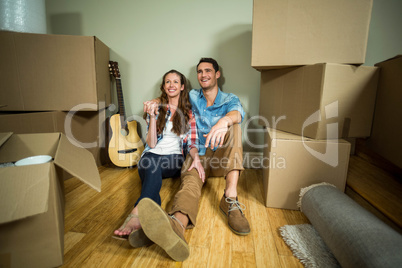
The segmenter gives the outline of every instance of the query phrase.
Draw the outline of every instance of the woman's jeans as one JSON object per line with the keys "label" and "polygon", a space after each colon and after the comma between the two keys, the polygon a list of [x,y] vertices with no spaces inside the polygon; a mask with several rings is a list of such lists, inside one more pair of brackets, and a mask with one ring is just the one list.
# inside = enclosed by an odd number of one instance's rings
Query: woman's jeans
{"label": "woman's jeans", "polygon": [[161,199],[159,194],[162,184],[162,179],[165,178],[180,177],[180,174],[184,159],[183,155],[179,154],[165,155],[158,155],[150,152],[146,152],[141,158],[138,164],[138,170],[140,178],[142,183],[142,187],[141,194],[134,206],[137,206],[138,202],[142,199],[146,197],[151,199],[160,205],[161,205]]}

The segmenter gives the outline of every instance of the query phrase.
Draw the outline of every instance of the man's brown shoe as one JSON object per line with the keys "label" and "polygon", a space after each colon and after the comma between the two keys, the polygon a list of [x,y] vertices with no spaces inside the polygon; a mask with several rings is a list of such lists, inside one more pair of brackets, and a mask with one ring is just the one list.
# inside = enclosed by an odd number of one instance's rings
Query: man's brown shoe
{"label": "man's brown shoe", "polygon": [[168,215],[156,202],[148,198],[143,198],[138,204],[139,217],[142,228],[146,236],[166,251],[166,252],[174,261],[184,261],[189,257],[190,251],[189,247],[183,236],[184,228],[178,219],[173,216]]}
{"label": "man's brown shoe", "polygon": [[135,248],[137,248],[150,245],[154,243],[154,242],[147,237],[144,232],[142,228],[135,230],[128,236],[128,240],[130,245]]}
{"label": "man's brown shoe", "polygon": [[239,235],[248,235],[250,232],[250,227],[248,221],[245,216],[243,212],[245,208],[244,204],[239,203],[237,197],[226,197],[224,194],[220,203],[220,209],[223,214],[228,217],[228,224],[230,229],[235,233]]}

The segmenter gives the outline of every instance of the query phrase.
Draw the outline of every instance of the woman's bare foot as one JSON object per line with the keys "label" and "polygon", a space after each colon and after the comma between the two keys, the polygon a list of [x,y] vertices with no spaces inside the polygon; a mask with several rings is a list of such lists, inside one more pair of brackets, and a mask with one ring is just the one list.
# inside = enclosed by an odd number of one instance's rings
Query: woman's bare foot
{"label": "woman's bare foot", "polygon": [[118,236],[127,236],[132,232],[135,230],[140,229],[141,227],[138,216],[138,209],[135,207],[126,219],[122,226],[118,229],[114,231],[114,234]]}

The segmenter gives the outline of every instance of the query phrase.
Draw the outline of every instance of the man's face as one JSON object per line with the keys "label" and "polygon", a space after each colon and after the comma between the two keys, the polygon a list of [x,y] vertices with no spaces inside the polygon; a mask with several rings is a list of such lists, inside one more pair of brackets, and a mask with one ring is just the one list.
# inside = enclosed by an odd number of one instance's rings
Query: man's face
{"label": "man's face", "polygon": [[220,72],[215,72],[212,63],[203,62],[199,64],[197,71],[197,75],[198,81],[200,85],[203,90],[208,90],[213,88],[217,86],[217,80],[220,76]]}

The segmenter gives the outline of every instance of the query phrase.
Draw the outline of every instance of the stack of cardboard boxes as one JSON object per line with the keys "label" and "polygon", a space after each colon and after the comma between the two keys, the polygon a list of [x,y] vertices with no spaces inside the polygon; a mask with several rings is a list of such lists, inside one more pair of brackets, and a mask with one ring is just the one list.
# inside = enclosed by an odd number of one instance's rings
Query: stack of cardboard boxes
{"label": "stack of cardboard boxes", "polygon": [[[50,35],[8,32],[0,31],[1,56],[0,69],[0,201],[0,267],[57,267],[63,263],[64,241],[64,179],[66,174],[76,177],[97,191],[101,191],[101,183],[97,165],[102,165],[102,140],[104,136],[100,130],[104,127],[105,109],[110,103],[110,79],[108,67],[109,55],[109,48],[98,39],[94,37]],[[18,160],[39,155],[49,155],[53,159],[49,162],[35,165],[17,166],[11,165]]]}
{"label": "stack of cardboard boxes", "polygon": [[379,72],[377,67],[359,66],[364,62],[373,0],[340,1],[324,0],[254,0],[252,50],[252,66],[261,72],[260,101],[260,123],[266,127],[265,139],[267,146],[264,151],[264,187],[267,207],[297,209],[300,189],[316,183],[325,182],[333,184],[343,192],[345,188],[351,144],[343,138],[370,137],[375,104]]}
{"label": "stack of cardboard boxes", "polygon": [[109,49],[102,41],[95,37],[37,34],[0,31],[0,43],[2,43],[0,69],[0,132],[27,133],[63,132],[73,144],[87,149],[92,153],[98,166],[104,164],[106,160],[105,145],[105,112],[111,101],[110,77],[108,68],[109,56]]}

